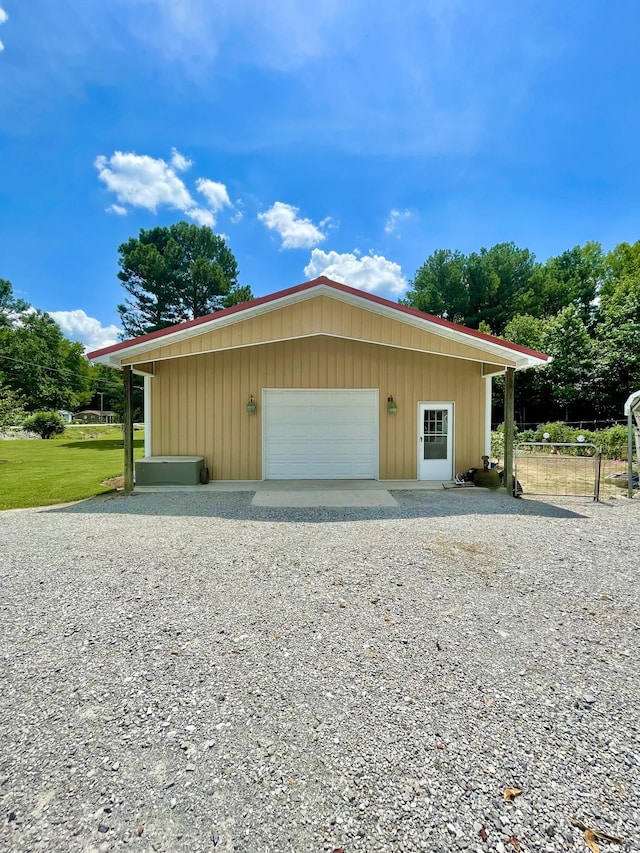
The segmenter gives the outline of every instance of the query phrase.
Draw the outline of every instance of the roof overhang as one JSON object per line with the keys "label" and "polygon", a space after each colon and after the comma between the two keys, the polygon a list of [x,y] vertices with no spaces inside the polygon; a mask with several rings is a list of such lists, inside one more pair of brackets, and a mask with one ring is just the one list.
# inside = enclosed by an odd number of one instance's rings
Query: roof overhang
{"label": "roof overhang", "polygon": [[474,348],[487,356],[486,361],[491,361],[492,356],[513,361],[516,370],[545,365],[551,360],[547,355],[416,310],[330,280],[324,276],[316,280],[209,315],[88,353],[90,361],[121,369],[123,359],[145,362],[145,354],[162,345],[175,343],[297,303],[323,295],[449,339]]}

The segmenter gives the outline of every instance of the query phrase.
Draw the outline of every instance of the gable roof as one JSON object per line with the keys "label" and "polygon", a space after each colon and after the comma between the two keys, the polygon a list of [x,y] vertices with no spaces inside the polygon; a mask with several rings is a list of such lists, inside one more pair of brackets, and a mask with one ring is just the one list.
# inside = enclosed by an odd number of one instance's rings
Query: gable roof
{"label": "gable roof", "polygon": [[244,320],[255,315],[323,294],[328,295],[424,329],[435,334],[474,346],[489,353],[500,353],[514,359],[518,369],[542,365],[550,361],[550,357],[545,354],[391,301],[382,297],[333,281],[323,275],[314,280],[207,315],[134,338],[88,353],[89,360],[119,368],[122,359],[137,356],[144,362],[144,353],[153,350],[160,344],[168,344],[201,334],[212,329]]}

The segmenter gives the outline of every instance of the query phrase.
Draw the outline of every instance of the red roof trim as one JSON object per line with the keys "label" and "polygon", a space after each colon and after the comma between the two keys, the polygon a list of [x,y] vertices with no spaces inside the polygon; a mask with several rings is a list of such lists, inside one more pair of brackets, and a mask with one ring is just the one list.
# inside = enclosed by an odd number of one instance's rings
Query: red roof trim
{"label": "red roof trim", "polygon": [[204,316],[121,342],[105,348],[88,353],[87,356],[90,360],[130,348],[146,342],[159,339],[221,318],[226,317],[323,285],[366,300],[384,307],[393,309],[401,313],[418,318],[477,339],[546,361],[550,358],[543,353],[449,321],[391,301],[385,298],[333,281],[323,275],[313,280]]}

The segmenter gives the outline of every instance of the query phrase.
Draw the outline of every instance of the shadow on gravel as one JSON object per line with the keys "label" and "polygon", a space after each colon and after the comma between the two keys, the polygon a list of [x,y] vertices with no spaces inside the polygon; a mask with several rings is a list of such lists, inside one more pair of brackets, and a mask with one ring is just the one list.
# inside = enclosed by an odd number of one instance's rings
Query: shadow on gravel
{"label": "shadow on gravel", "polygon": [[41,511],[56,514],[97,514],[139,516],[201,517],[272,522],[284,522],[329,523],[373,520],[409,519],[492,515],[515,516],[536,516],[548,518],[582,518],[587,516],[577,510],[581,508],[580,502],[575,510],[548,502],[531,499],[516,499],[494,492],[476,492],[451,490],[446,492],[424,491],[396,491],[392,493],[398,503],[397,507],[338,508],[334,507],[292,508],[252,507],[253,492],[235,493],[225,492],[151,493],[101,496],[71,505]]}

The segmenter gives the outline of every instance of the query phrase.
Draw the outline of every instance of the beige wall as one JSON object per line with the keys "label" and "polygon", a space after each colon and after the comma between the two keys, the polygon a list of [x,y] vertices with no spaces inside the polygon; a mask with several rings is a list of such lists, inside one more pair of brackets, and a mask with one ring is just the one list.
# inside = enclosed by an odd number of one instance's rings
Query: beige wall
{"label": "beige wall", "polygon": [[[455,471],[479,465],[484,448],[485,410],[485,384],[480,363],[320,336],[157,362],[151,384],[152,455],[205,455],[212,479],[262,479],[261,397],[263,388],[380,388],[380,479],[415,479],[417,475],[417,402],[455,402]],[[398,405],[398,414],[390,417],[386,411],[386,398],[392,393]],[[258,402],[258,412],[250,417],[244,408],[251,393]]]}
{"label": "beige wall", "polygon": [[[234,319],[232,324],[175,343],[163,345],[144,353],[144,360],[148,362],[200,353],[240,347],[310,335],[325,334],[368,342],[379,342],[385,344],[487,362],[488,356],[474,347],[472,341],[467,345],[415,327],[402,320],[392,320],[362,306],[351,305],[334,298],[318,296],[283,308],[276,308],[256,317],[239,321]],[[515,366],[515,360],[495,355],[490,361],[498,366]],[[134,364],[136,360],[136,356],[123,358],[122,364]]]}

